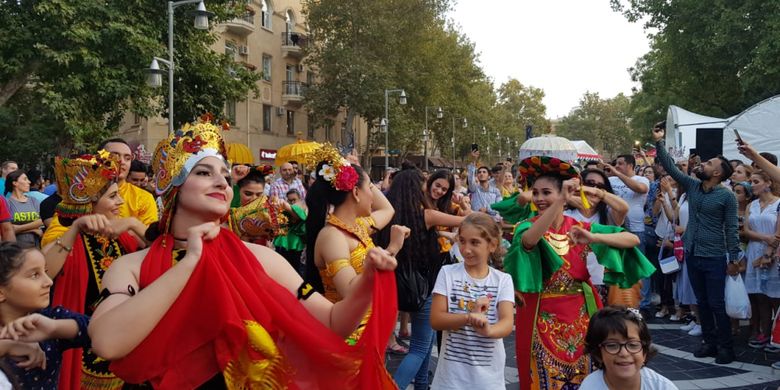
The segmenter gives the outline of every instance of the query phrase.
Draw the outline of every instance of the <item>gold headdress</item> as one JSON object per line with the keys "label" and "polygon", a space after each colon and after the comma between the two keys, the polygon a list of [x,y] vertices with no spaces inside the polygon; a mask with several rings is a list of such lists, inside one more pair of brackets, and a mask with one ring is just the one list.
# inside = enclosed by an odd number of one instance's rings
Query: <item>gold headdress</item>
{"label": "gold headdress", "polygon": [[288,219],[283,213],[283,209],[279,203],[273,202],[267,196],[263,195],[253,201],[243,206],[236,208],[231,208],[228,222],[229,226],[233,232],[240,236],[250,237],[256,239],[258,238],[270,240],[277,236],[287,234],[287,229]]}
{"label": "gold headdress", "polygon": [[92,212],[92,202],[97,200],[101,191],[109,184],[116,181],[119,174],[120,168],[119,159],[102,149],[97,155],[84,155],[74,158],[56,157],[55,162],[55,174],[58,192],[62,200],[55,209],[60,218],[77,218]]}
{"label": "gold headdress", "polygon": [[329,143],[325,143],[312,153],[306,156],[306,164],[315,167],[321,162],[325,162],[319,170],[315,171],[317,175],[332,185],[336,190],[343,191],[351,191],[355,186],[359,180],[359,175],[353,166],[342,156],[338,150]]}
{"label": "gold headdress", "polygon": [[172,212],[179,186],[183,184],[192,168],[201,160],[206,157],[218,157],[228,165],[226,150],[220,127],[210,122],[211,117],[205,114],[197,123],[185,125],[158,144],[152,158],[152,167],[156,175],[154,186],[156,193],[162,197],[163,207],[159,223],[160,233],[168,233]]}

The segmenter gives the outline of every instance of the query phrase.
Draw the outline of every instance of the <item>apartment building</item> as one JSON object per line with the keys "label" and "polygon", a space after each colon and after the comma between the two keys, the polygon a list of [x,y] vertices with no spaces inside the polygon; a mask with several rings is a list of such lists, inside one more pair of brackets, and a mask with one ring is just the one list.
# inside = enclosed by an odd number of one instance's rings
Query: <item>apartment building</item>
{"label": "apartment building", "polygon": [[[298,139],[346,143],[346,137],[343,131],[343,114],[336,118],[334,127],[316,128],[309,124],[307,112],[303,104],[303,95],[306,87],[312,83],[316,75],[307,68],[303,61],[303,49],[308,42],[306,23],[301,11],[301,2],[293,0],[246,0],[246,14],[242,17],[214,26],[220,36],[212,49],[233,56],[236,62],[258,72],[262,72],[262,78],[257,82],[260,92],[257,97],[251,92],[244,101],[227,101],[225,112],[231,123],[231,130],[224,134],[232,157],[240,162],[249,158],[255,163],[267,163],[272,162],[276,152],[281,146],[294,142]],[[167,136],[167,118],[144,118],[128,113],[119,131],[120,135],[129,141],[142,160],[148,158],[159,141]],[[364,121],[357,120],[354,143],[358,149],[365,150],[367,135],[367,127]]]}

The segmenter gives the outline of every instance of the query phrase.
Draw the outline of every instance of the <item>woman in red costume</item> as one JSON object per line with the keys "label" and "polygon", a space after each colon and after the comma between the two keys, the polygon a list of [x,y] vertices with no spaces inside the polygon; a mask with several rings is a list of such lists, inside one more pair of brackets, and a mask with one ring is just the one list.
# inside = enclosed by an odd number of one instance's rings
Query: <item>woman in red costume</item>
{"label": "woman in red costume", "polygon": [[[590,317],[602,304],[590,281],[585,259],[592,250],[605,268],[604,283],[628,286],[655,270],[635,247],[640,238],[617,227],[579,222],[563,214],[568,199],[578,195],[583,197],[576,169],[569,164],[556,158],[535,156],[521,161],[520,171],[532,185],[533,202],[539,215],[516,226],[513,244],[505,259],[505,271],[511,274],[520,299],[517,314],[516,346],[521,389],[575,389],[592,370],[591,360],[583,352],[584,339]],[[584,206],[589,207],[587,200],[583,199]]]}
{"label": "woman in red costume", "polygon": [[[59,194],[62,199],[56,210],[60,223],[69,229],[53,243],[44,248],[48,275],[55,280],[52,304],[62,306],[74,312],[92,315],[101,290],[103,275],[116,258],[135,251],[145,245],[142,238],[147,227],[135,217],[118,218],[119,208],[124,202],[118,192],[117,179],[119,172],[119,161],[106,151],[101,151],[95,156],[82,156],[78,158],[56,158],[55,171]],[[59,383],[59,389],[92,389],[109,390],[122,388],[124,382],[110,372],[108,362],[98,358],[91,350],[71,349],[64,353]]]}
{"label": "woman in red costume", "polygon": [[[341,301],[333,305],[302,280],[285,259],[268,248],[243,242],[231,231],[220,227],[220,221],[227,213],[233,195],[224,145],[219,128],[206,121],[178,131],[159,144],[153,158],[153,166],[157,174],[156,189],[163,199],[164,209],[158,225],[153,225],[147,233],[147,239],[159,232],[150,248],[118,259],[104,277],[104,300],[96,310],[89,328],[93,348],[99,356],[112,361],[111,370],[129,383],[148,383],[158,389],[226,388],[378,389],[395,387],[385,373],[382,352],[394,325],[396,310],[394,302],[378,298],[395,291],[394,274],[395,260],[380,248],[368,250],[365,272],[355,279],[352,291]],[[342,340],[355,329],[370,304],[373,310],[360,342],[354,346],[346,345]]]}

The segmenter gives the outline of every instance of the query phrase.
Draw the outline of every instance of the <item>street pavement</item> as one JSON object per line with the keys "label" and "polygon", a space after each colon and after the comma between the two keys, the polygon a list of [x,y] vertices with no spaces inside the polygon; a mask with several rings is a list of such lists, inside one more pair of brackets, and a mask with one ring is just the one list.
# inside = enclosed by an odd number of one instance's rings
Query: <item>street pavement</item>
{"label": "street pavement", "polygon": [[[674,382],[680,390],[718,389],[759,390],[778,390],[780,386],[780,370],[773,370],[770,365],[780,358],[780,354],[766,352],[747,347],[748,331],[746,324],[741,327],[739,335],[734,338],[736,361],[727,365],[716,365],[713,358],[698,359],[692,355],[701,343],[701,337],[688,336],[686,332],[679,330],[681,323],[673,323],[665,319],[648,318],[648,324],[658,353],[647,365]],[[519,389],[515,352],[514,332],[504,340],[507,358],[505,370],[506,389]],[[392,374],[403,359],[403,355],[387,354],[387,368]],[[434,345],[429,371],[435,372],[438,355]],[[412,389],[411,384],[407,389]]]}

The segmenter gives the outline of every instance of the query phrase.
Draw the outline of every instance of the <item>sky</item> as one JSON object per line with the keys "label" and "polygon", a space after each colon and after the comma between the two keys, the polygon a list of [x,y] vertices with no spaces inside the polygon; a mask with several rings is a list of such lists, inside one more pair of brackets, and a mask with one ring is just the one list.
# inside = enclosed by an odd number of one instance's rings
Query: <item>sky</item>
{"label": "sky", "polygon": [[621,92],[629,95],[635,84],[631,80],[627,69],[633,66],[638,58],[649,51],[649,42],[640,24],[629,23],[624,16],[610,8],[609,0],[458,0],[449,16],[463,33],[475,44],[482,69],[498,86],[510,78],[517,78],[522,84],[542,88],[546,95],[544,100],[548,117],[553,119],[567,115],[586,91],[597,92],[603,98],[610,98]]}

